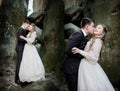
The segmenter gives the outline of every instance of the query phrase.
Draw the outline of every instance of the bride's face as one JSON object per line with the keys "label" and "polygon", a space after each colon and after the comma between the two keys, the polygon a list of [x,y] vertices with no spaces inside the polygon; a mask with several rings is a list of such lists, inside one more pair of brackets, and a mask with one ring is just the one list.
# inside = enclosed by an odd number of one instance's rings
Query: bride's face
{"label": "bride's face", "polygon": [[98,36],[101,35],[102,35],[103,31],[103,26],[101,25],[97,25],[95,30],[94,31],[94,35]]}
{"label": "bride's face", "polygon": [[33,30],[33,26],[31,24],[29,27],[29,31],[32,32]]}

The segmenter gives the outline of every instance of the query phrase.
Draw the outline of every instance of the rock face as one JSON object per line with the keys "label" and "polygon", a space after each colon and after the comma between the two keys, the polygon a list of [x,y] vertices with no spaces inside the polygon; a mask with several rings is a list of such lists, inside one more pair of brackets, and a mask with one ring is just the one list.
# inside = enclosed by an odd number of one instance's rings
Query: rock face
{"label": "rock face", "polygon": [[55,72],[55,75],[56,73],[59,78],[60,73],[60,69],[61,63],[63,59],[64,43],[64,30],[63,32],[64,28],[63,21],[64,8],[62,0],[52,0],[48,2],[47,11],[47,13],[44,20],[44,24],[43,28],[44,32],[43,31],[44,46],[45,44],[44,49],[44,54],[43,58],[46,68],[45,66],[46,70],[46,71],[51,72]]}
{"label": "rock face", "polygon": [[[15,91],[20,88],[14,82],[15,67],[17,59],[16,58],[16,54],[15,49],[17,41],[16,40],[16,36],[18,29],[22,23],[22,22],[27,16],[27,10],[28,0],[5,0],[1,3],[0,10],[0,19],[0,31],[1,29],[0,36],[0,41],[1,39],[0,48],[0,90],[3,91]],[[47,21],[44,21],[44,27],[43,25],[41,29],[41,13],[40,16],[36,18],[36,16],[34,15],[33,23],[37,24],[37,30],[38,38],[40,41],[41,37],[42,32],[43,34],[43,30],[44,28],[43,40],[41,40],[45,42],[41,42],[44,44],[43,49],[45,48],[44,52],[42,54],[40,50],[41,55],[43,58],[43,63],[45,64],[46,72],[47,72],[54,75],[55,76],[57,76],[58,77],[51,80],[53,80],[58,79],[59,79],[60,71],[60,66],[63,58],[63,54],[64,42],[63,29],[64,31],[63,19],[64,9],[63,2],[61,1],[54,0],[50,2],[49,3],[47,10],[47,12],[45,17],[47,18],[43,18],[42,16],[42,22],[44,19]],[[42,6],[38,6],[40,2],[39,0],[35,0],[39,2],[39,3],[35,2],[34,3],[34,11],[40,13],[46,9],[46,4],[47,0],[42,0],[40,1],[44,4],[40,4]],[[46,87],[41,90],[44,91],[58,91],[59,88],[57,88],[54,86],[55,82],[54,83],[50,83],[46,81],[45,80]],[[58,87],[58,83],[59,84],[58,80],[57,81],[56,83]],[[38,48],[38,50],[41,48],[36,45]],[[39,87],[40,84],[36,85]],[[39,89],[43,88],[41,87],[42,88],[37,88]],[[51,36],[51,38],[48,37]],[[62,44],[62,46],[59,45]],[[52,77],[47,77],[50,78]],[[51,22],[52,20],[52,24]],[[47,86],[48,84],[48,88]],[[49,86],[50,84],[50,88]]]}
{"label": "rock face", "polygon": [[25,18],[26,13],[25,8],[25,4],[24,0],[18,1],[20,0],[2,0],[2,2],[0,8],[0,13],[1,11],[0,16],[0,42],[1,40],[0,45],[0,87],[1,91],[5,91],[9,89],[11,89],[11,84],[14,84],[14,75],[13,77],[15,70],[16,53],[16,51],[15,53],[16,39],[16,35],[18,27],[19,26],[20,26],[22,22]]}
{"label": "rock face", "polygon": [[[65,48],[64,41],[66,39],[68,39],[69,35],[74,31],[80,30],[79,29],[79,24],[82,18],[85,17],[89,17],[96,21],[95,22],[96,24],[101,23],[105,23],[108,27],[108,32],[106,37],[105,46],[102,51],[102,53],[99,61],[101,65],[107,74],[110,80],[113,84],[115,88],[119,90],[120,78],[120,72],[119,74],[120,68],[120,60],[119,62],[120,56],[120,22],[120,1],[118,0],[63,0],[33,0],[33,13],[27,17],[28,4],[29,0],[0,0],[0,91],[27,91],[25,90],[34,91],[60,91],[59,86],[61,83],[62,89],[62,91],[66,90],[65,89],[64,81],[64,77],[61,73],[61,65],[65,55],[64,54],[64,46]],[[47,80],[37,82],[33,83],[28,86],[24,88],[21,88],[14,83],[14,79],[15,65],[17,60],[16,58],[16,54],[15,49],[17,41],[16,42],[16,37],[17,31],[20,26],[22,22],[26,17],[32,22],[36,24],[36,27],[38,36],[38,40],[36,46],[41,57],[42,57],[43,63],[45,67]],[[50,75],[51,73],[54,77],[53,79]]]}
{"label": "rock face", "polygon": [[2,0],[0,0],[0,7],[2,3]]}
{"label": "rock face", "polygon": [[[100,62],[100,63],[107,74],[109,78],[115,87],[119,85],[120,83],[120,59],[119,61],[120,57],[120,29],[119,31],[120,27],[120,1],[118,0],[111,1],[107,0],[88,0],[87,3],[85,11],[85,16],[89,16],[93,18],[95,20],[96,24],[101,23],[106,24],[108,28],[108,30],[105,43],[105,49],[104,47],[101,55]],[[94,2],[91,2],[92,1]]]}
{"label": "rock face", "polygon": [[60,91],[58,86],[55,85],[54,79],[46,79],[44,80],[43,80],[31,83],[27,86],[22,88],[18,88],[16,91]]}
{"label": "rock face", "polygon": [[[71,0],[71,2],[67,2],[67,0],[64,0],[65,4],[65,8],[66,10],[72,7],[74,7],[78,5],[81,7],[83,7],[83,16],[78,16],[81,17],[89,17],[95,20],[96,25],[100,23],[106,24],[106,25],[108,29],[107,35],[105,41],[105,42],[100,58],[99,62],[105,71],[113,85],[115,86],[113,87],[120,89],[119,87],[120,81],[120,72],[119,74],[120,68],[120,60],[119,62],[120,56],[120,38],[120,29],[119,31],[120,25],[120,1],[118,0],[111,1],[107,0]],[[69,22],[68,24],[71,22],[75,23],[72,21],[66,21]],[[66,31],[71,31],[71,29],[70,29]],[[78,17],[77,19],[79,19]]]}

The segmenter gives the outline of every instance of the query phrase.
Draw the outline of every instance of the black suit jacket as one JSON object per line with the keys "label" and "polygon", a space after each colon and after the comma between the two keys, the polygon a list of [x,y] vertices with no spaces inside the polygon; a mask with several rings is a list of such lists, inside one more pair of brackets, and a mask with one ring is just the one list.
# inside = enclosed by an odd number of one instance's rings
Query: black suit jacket
{"label": "black suit jacket", "polygon": [[16,48],[17,53],[18,52],[22,52],[24,48],[24,46],[26,42],[26,41],[20,38],[21,35],[25,37],[26,37],[27,33],[28,35],[28,30],[26,30],[21,27],[20,27],[17,34],[17,38],[18,42]]}
{"label": "black suit jacket", "polygon": [[75,32],[72,34],[71,35],[69,38],[68,42],[66,46],[65,53],[66,53],[66,57],[63,64],[63,69],[65,73],[70,74],[78,74],[78,72],[79,64],[81,60],[83,57],[82,55],[78,54],[73,54],[72,52],[72,48],[75,47],[79,48],[80,49],[84,50],[85,46],[87,42],[87,41],[82,31],[81,30],[76,32]]}

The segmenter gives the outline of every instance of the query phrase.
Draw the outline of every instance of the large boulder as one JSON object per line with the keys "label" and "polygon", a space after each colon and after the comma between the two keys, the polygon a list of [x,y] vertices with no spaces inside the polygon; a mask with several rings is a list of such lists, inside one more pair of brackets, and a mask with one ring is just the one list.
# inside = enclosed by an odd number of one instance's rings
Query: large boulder
{"label": "large boulder", "polygon": [[55,79],[45,79],[47,80],[43,80],[35,82],[34,82],[30,84],[25,87],[17,89],[16,91],[60,91],[58,86],[55,85],[55,82],[52,81]]}
{"label": "large boulder", "polygon": [[64,25],[64,29],[65,39],[68,39],[71,34],[76,31],[79,31],[80,29],[81,28],[72,23],[69,23]]}
{"label": "large boulder", "polygon": [[63,59],[64,43],[64,27],[63,22],[64,10],[64,6],[62,0],[52,0],[50,1],[49,2],[47,7],[47,11],[46,16],[44,20],[43,29],[44,30],[43,33],[44,46],[44,54],[43,58],[45,65],[46,70],[47,72],[51,72],[53,71],[58,76],[56,77],[60,77],[60,69],[61,63]]}
{"label": "large boulder", "polygon": [[1,41],[0,46],[0,90],[3,91],[11,90],[8,88],[11,88],[11,84],[15,84],[14,81],[15,68],[15,64],[17,60],[16,58],[16,54],[15,49],[17,41],[16,40],[16,36],[18,29],[18,28],[22,23],[26,16],[26,8],[25,10],[26,6],[25,7],[26,3],[24,0],[23,0],[0,0],[0,43]]}

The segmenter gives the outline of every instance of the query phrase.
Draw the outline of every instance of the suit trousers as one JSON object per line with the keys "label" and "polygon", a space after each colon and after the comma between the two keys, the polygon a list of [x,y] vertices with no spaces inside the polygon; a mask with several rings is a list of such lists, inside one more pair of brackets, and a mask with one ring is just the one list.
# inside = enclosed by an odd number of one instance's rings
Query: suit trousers
{"label": "suit trousers", "polygon": [[23,52],[24,51],[17,51],[16,49],[17,54],[17,58],[18,60],[16,66],[15,78],[15,82],[17,82],[19,79],[19,71],[22,58]]}
{"label": "suit trousers", "polygon": [[78,74],[66,74],[65,72],[65,77],[67,82],[69,91],[77,91],[77,87],[78,79]]}

